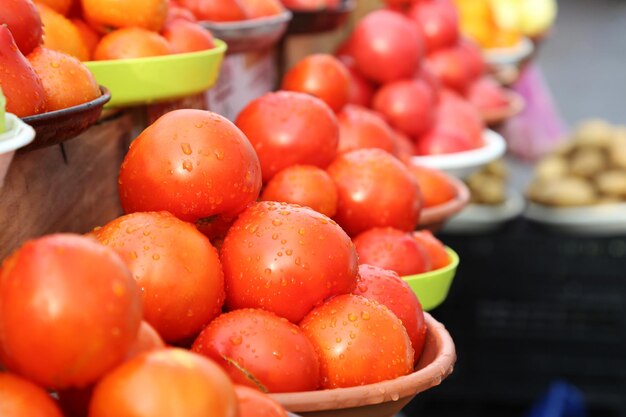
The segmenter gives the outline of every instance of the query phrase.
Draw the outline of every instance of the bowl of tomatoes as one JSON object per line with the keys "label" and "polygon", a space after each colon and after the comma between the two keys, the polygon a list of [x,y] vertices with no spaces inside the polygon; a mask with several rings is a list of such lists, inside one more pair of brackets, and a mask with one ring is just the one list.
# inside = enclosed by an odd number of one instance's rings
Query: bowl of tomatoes
{"label": "bowl of tomatoes", "polygon": [[367,385],[327,390],[291,393],[271,394],[271,397],[279,402],[288,410],[304,417],[390,417],[396,414],[410,401],[418,394],[439,384],[452,373],[456,357],[455,347],[451,337],[443,325],[426,312],[425,317],[427,331],[423,353],[415,366],[414,372],[398,378]]}

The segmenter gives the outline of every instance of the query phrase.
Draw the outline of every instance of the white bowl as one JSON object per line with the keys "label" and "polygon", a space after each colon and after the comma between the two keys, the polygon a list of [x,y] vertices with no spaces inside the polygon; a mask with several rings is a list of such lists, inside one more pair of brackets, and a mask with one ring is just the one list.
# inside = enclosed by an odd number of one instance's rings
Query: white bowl
{"label": "white bowl", "polygon": [[35,136],[35,132],[33,128],[23,122],[16,116],[9,113],[5,113],[6,132],[0,134],[0,187],[4,186],[4,180],[7,173],[13,157],[16,150],[31,143]]}
{"label": "white bowl", "polygon": [[413,156],[412,161],[418,164],[437,169],[445,172],[462,179],[466,178],[486,165],[502,157],[506,151],[506,143],[503,137],[494,131],[486,129],[483,135],[485,143],[483,147],[469,151],[438,155],[418,156]]}
{"label": "white bowl", "polygon": [[531,56],[534,51],[534,44],[529,38],[523,37],[515,46],[507,48],[491,48],[483,50],[483,56],[486,63],[490,66],[505,66],[512,65],[516,66],[521,62]]}
{"label": "white bowl", "polygon": [[588,236],[609,236],[624,235],[626,232],[626,203],[602,204],[592,206],[578,207],[549,207],[534,203],[529,203],[524,215],[528,219],[544,225],[553,229],[572,234]]}
{"label": "white bowl", "polygon": [[460,213],[448,221],[444,227],[443,231],[447,233],[468,235],[473,234],[479,234],[491,232],[502,226],[507,222],[521,215],[524,211],[526,204],[525,200],[522,194],[516,190],[510,189],[507,193],[507,199],[500,205],[492,205],[470,204]]}

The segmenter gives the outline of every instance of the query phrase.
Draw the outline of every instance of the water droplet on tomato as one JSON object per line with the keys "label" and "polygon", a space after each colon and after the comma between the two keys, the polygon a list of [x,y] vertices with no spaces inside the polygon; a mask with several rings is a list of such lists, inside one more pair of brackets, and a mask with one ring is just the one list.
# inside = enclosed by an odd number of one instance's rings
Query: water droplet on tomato
{"label": "water droplet on tomato", "polygon": [[192,149],[189,143],[181,143],[181,149],[185,155],[191,155],[192,153]]}

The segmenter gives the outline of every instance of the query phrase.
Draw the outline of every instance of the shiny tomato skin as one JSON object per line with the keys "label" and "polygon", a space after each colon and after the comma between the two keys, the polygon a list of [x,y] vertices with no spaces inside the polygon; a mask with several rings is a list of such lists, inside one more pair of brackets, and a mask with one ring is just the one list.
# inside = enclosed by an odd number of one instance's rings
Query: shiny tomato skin
{"label": "shiny tomato skin", "polygon": [[235,389],[239,404],[239,417],[288,417],[286,410],[277,402],[267,395],[261,392],[257,389],[242,385],[235,385]]}
{"label": "shiny tomato skin", "polygon": [[405,276],[417,274],[429,271],[431,268],[430,262],[426,252],[417,242],[412,236],[410,232],[406,232],[391,228],[373,228],[361,233],[354,238],[354,242],[359,258],[359,264],[367,264],[394,271],[401,276]]}
{"label": "shiny tomato skin", "polygon": [[359,277],[354,294],[376,301],[390,309],[402,322],[411,341],[414,353],[415,364],[421,355],[424,346],[427,328],[421,303],[409,285],[395,272],[367,264],[360,264],[359,269]]}
{"label": "shiny tomato skin", "polygon": [[261,202],[242,213],[225,238],[220,254],[225,276],[227,300],[226,305],[229,310],[244,308],[262,308],[297,323],[315,306],[332,296],[351,292],[355,285],[358,262],[353,243],[345,232],[331,219],[308,208],[288,204],[265,201]]}
{"label": "shiny tomato skin", "polygon": [[339,113],[337,118],[339,123],[340,135],[338,153],[345,153],[358,149],[373,148],[382,149],[392,154],[396,152],[394,137],[394,132],[381,115],[369,109],[355,105],[348,105]]}
{"label": "shiny tomato skin", "polygon": [[42,43],[43,29],[41,18],[34,4],[31,0],[3,0],[0,10],[0,25],[5,24],[11,32],[19,49],[23,55],[27,55],[38,46]]}
{"label": "shiny tomato skin", "polygon": [[348,294],[337,296],[311,311],[303,320],[300,325],[317,350],[321,364],[321,388],[326,389],[364,385],[392,379],[409,374],[413,369],[414,352],[408,335],[402,323],[390,309],[376,302],[357,295]]}
{"label": "shiny tomato skin", "polygon": [[168,348],[145,353],[123,364],[104,377],[96,386],[90,406],[88,417],[238,417],[237,399],[233,385],[223,370],[212,361],[186,350],[175,348]]}
{"label": "shiny tomato skin", "polygon": [[278,171],[295,164],[313,165],[325,169],[336,155],[339,138],[339,130],[336,118],[332,110],[323,101],[304,93],[280,91],[275,93],[269,93],[251,102],[237,117],[236,124],[247,136],[254,147],[260,160],[264,183],[270,180]]}
{"label": "shiny tomato skin", "polygon": [[0,415],[3,417],[63,417],[61,411],[46,391],[28,380],[6,372],[0,372]]}
{"label": "shiny tomato skin", "polygon": [[414,75],[420,63],[423,53],[424,46],[419,32],[413,23],[402,14],[388,10],[376,10],[363,18],[357,25],[352,35],[350,47],[356,62],[358,71],[376,83],[385,83],[404,78],[408,78]]}
{"label": "shiny tomato skin", "polygon": [[445,126],[440,126],[436,125],[433,129],[418,138],[415,145],[415,151],[416,155],[435,155],[448,154],[468,151],[475,148],[468,133],[463,131]]}
{"label": "shiny tomato skin", "polygon": [[225,298],[223,273],[217,252],[208,239],[191,224],[182,221],[167,212],[139,212],[120,217],[93,232],[95,236],[100,242],[116,251],[127,264],[142,291],[143,309],[143,317],[168,342],[180,341],[198,334],[202,328],[220,313]]}
{"label": "shiny tomato skin", "polygon": [[424,133],[434,124],[435,118],[435,109],[437,98],[431,87],[424,81],[417,79],[411,80],[404,80],[388,83],[378,90],[373,100],[373,109],[384,115],[391,126],[410,136],[417,136]]}
{"label": "shiny tomato skin", "polygon": [[414,141],[409,137],[405,134],[394,128],[394,140],[397,158],[401,161],[406,163],[414,154]]}
{"label": "shiny tomato skin", "polygon": [[83,387],[93,382],[122,360],[136,336],[141,321],[141,303],[140,292],[128,269],[114,251],[101,245],[91,238],[59,233],[27,242],[4,262],[0,274],[0,360],[8,370],[16,372],[47,388]]}
{"label": "shiny tomato skin", "polygon": [[228,374],[235,383],[257,388],[256,383],[247,375],[242,370],[248,373],[270,393],[316,390],[319,384],[319,362],[316,351],[311,343],[298,326],[270,312],[259,309],[240,309],[223,314],[209,324],[196,339],[191,350],[217,362]]}
{"label": "shiny tomato skin", "polygon": [[457,193],[455,188],[444,173],[435,169],[419,165],[409,161],[407,167],[418,183],[424,199],[424,207],[432,207],[443,204],[455,198]]}
{"label": "shiny tomato skin", "polygon": [[410,174],[404,164],[388,153],[379,149],[360,149],[340,155],[327,170],[337,186],[339,194],[337,213],[334,218],[349,235],[354,236],[363,231],[375,227],[384,227],[388,226],[407,231],[414,230],[418,222],[422,207],[421,194],[415,180]]}
{"label": "shiny tomato skin", "polygon": [[457,46],[437,50],[429,54],[426,59],[428,67],[435,75],[444,87],[455,91],[463,95],[472,80],[471,75],[471,71],[466,62],[466,52]]}
{"label": "shiny tomato skin", "polygon": [[479,78],[485,74],[486,70],[486,65],[480,47],[474,42],[467,38],[463,38],[459,41],[458,48],[463,52],[468,69],[469,75],[472,80]]}
{"label": "shiny tomato skin", "polygon": [[144,320],[142,320],[137,336],[126,354],[126,361],[147,352],[158,349],[165,348],[166,346],[163,340],[156,330],[149,323]]}
{"label": "shiny tomato skin", "polygon": [[341,61],[329,54],[314,54],[306,57],[297,63],[285,75],[282,82],[281,89],[283,90],[300,92],[309,94],[320,99],[330,106],[333,111],[338,112],[344,107],[348,100],[350,84],[350,75],[347,69]]}
{"label": "shiny tomato skin", "polygon": [[166,23],[162,33],[165,39],[170,43],[173,53],[187,53],[201,51],[211,49],[215,47],[214,39],[212,33],[196,23],[181,19],[179,19]]}
{"label": "shiny tomato skin", "polygon": [[186,109],[168,112],[145,130],[133,141],[121,167],[119,181],[120,200],[126,213],[141,211],[168,211],[182,220],[194,222],[200,219],[221,215],[233,216],[244,210],[247,205],[258,197],[261,186],[261,172],[258,158],[246,136],[226,118],[208,111]]}
{"label": "shiny tomato skin", "polygon": [[246,13],[240,1],[241,0],[180,0],[179,3],[193,13],[197,19],[203,21],[205,20],[210,21],[225,22],[245,20],[247,17]]}
{"label": "shiny tomato skin", "polygon": [[332,179],[323,169],[310,165],[294,165],[283,170],[276,174],[266,185],[260,198],[265,201],[271,201],[284,202],[309,207],[318,212],[330,217],[335,215],[337,208],[337,189]]}
{"label": "shiny tomato skin", "polygon": [[450,0],[430,0],[415,2],[408,12],[408,17],[412,19],[421,30],[425,43],[426,49],[429,53],[433,51],[451,46],[455,44],[459,36],[459,24],[458,17],[455,6]]}
{"label": "shiny tomato skin", "polygon": [[472,146],[476,148],[483,146],[483,132],[485,125],[477,109],[465,99],[454,92],[447,90],[443,90],[440,95],[437,110],[437,125],[447,130],[456,131],[461,135],[466,136]]}
{"label": "shiny tomato skin", "polygon": [[450,264],[451,260],[442,242],[435,237],[430,230],[414,231],[413,236],[424,249],[430,260],[433,271],[444,267]]}

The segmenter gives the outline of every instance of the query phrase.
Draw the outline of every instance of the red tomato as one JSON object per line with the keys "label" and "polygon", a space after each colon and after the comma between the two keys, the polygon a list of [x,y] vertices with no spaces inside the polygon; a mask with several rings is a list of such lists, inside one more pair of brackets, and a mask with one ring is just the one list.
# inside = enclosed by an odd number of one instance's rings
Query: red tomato
{"label": "red tomato", "polygon": [[410,287],[396,272],[370,265],[361,264],[359,268],[359,277],[356,288],[353,293],[378,302],[389,308],[402,322],[411,341],[414,352],[414,363],[418,360],[423,350],[427,329],[421,303]]}
{"label": "red tomato", "polygon": [[3,417],[63,417],[61,411],[46,391],[29,381],[20,377],[4,372],[0,372],[0,415]]}
{"label": "red tomato", "polygon": [[378,113],[362,107],[354,105],[347,105],[337,117],[339,123],[340,131],[339,147],[338,149],[339,153],[346,153],[357,149],[374,148],[382,149],[390,153],[395,153],[395,139],[393,130]]}
{"label": "red tomato", "polygon": [[459,42],[458,48],[459,48],[463,51],[470,78],[473,80],[482,76],[486,71],[486,66],[480,47],[474,42],[466,38],[462,38]]}
{"label": "red tomato", "polygon": [[493,79],[489,77],[483,77],[471,83],[467,91],[467,99],[472,105],[480,111],[486,111],[507,108],[509,104],[509,100],[503,88]]}
{"label": "red tomato", "polygon": [[422,134],[428,130],[434,123],[436,98],[435,93],[429,85],[424,81],[417,79],[396,81],[385,85],[375,94],[373,102],[373,108],[385,116],[390,125],[410,136],[417,136]]}
{"label": "red tomato", "polygon": [[223,370],[215,363],[201,356],[182,349],[162,349],[143,354],[123,364],[104,377],[95,388],[89,412],[89,417],[162,417],[186,416],[238,417],[238,404],[233,384]]}
{"label": "red tomato", "polygon": [[459,24],[458,15],[454,4],[449,0],[416,1],[407,14],[417,25],[421,29],[425,42],[426,50],[430,53],[434,51],[454,45],[459,36]]}
{"label": "red tomato", "polygon": [[442,126],[437,126],[416,140],[415,153],[418,155],[435,155],[457,153],[471,150],[475,148],[468,134],[458,129],[454,129]]}
{"label": "red tomato", "polygon": [[341,0],[282,0],[282,3],[288,8],[293,10],[312,11],[324,9],[334,9],[340,6]]}
{"label": "red tomato", "polygon": [[429,68],[426,62],[421,65],[416,74],[415,78],[419,79],[427,83],[431,88],[434,94],[438,99],[441,89],[441,84],[438,78],[434,75],[433,71]]}
{"label": "red tomato", "polygon": [[414,352],[408,335],[401,321],[385,306],[357,295],[339,295],[311,311],[303,320],[300,325],[317,350],[321,364],[321,385],[323,389],[364,385],[392,379],[409,374],[413,369]]}
{"label": "red tomato", "polygon": [[256,389],[240,385],[235,385],[235,390],[238,398],[239,406],[239,417],[288,417],[286,410],[277,402],[267,395]]}
{"label": "red tomato", "polygon": [[332,161],[336,154],[339,137],[339,130],[336,118],[331,109],[322,101],[307,94],[280,91],[275,93],[269,93],[251,102],[239,115],[236,121],[237,126],[246,134],[253,145],[260,159],[264,183],[270,180],[278,171],[295,164],[314,165],[324,169]]}
{"label": "red tomato", "polygon": [[408,161],[414,153],[414,144],[413,140],[403,133],[398,130],[394,130],[394,141],[396,150],[397,158],[404,162]]}
{"label": "red tomato", "polygon": [[165,340],[171,342],[183,340],[194,336],[215,317],[220,314],[224,299],[224,277],[217,252],[208,239],[191,224],[182,221],[166,212],[148,212],[146,213],[135,213],[117,218],[103,227],[96,230],[94,234],[100,242],[114,249],[124,260],[129,267],[142,290],[143,316]]}
{"label": "red tomato", "polygon": [[171,45],[172,53],[185,53],[201,51],[211,49],[215,47],[214,39],[211,33],[196,23],[179,19],[172,22],[167,23],[163,31],[163,35]]}
{"label": "red tomato", "polygon": [[12,34],[18,47],[23,55],[27,55],[39,45],[42,43],[43,30],[41,18],[36,8],[31,0],[2,0],[2,7],[0,7],[0,26],[5,24]]}
{"label": "red tomato", "polygon": [[422,207],[421,196],[417,183],[402,163],[391,155],[381,149],[361,149],[340,155],[329,167],[327,171],[336,183],[339,192],[338,209],[335,219],[349,235],[353,236],[365,230],[375,227],[392,227],[408,231],[413,230],[418,222]]}
{"label": "red tomato", "polygon": [[197,19],[202,20],[223,22],[224,21],[236,21],[245,20],[247,17],[244,9],[241,4],[240,0],[180,0],[180,4],[191,11]]}
{"label": "red tomato", "polygon": [[[383,0],[386,5],[390,8],[397,9],[403,9],[409,6],[413,3],[414,3],[414,0]],[[422,0],[417,0],[420,1]]]}
{"label": "red tomato", "polygon": [[261,196],[262,200],[271,201],[284,202],[309,207],[318,212],[330,217],[335,215],[337,208],[337,189],[331,177],[322,169],[314,166],[306,165],[294,165],[281,171],[272,178],[267,184]]}
{"label": "red tomato", "polygon": [[428,230],[427,230],[413,232],[413,236],[424,249],[429,257],[433,271],[444,267],[450,264],[450,258],[443,244]]}
{"label": "red tomato", "polygon": [[120,199],[125,212],[166,210],[183,220],[194,222],[200,219],[216,216],[236,216],[258,197],[261,186],[261,173],[259,161],[250,143],[240,130],[224,117],[207,111],[186,109],[173,111],[161,117],[132,142],[121,168],[119,182]]}
{"label": "red tomato", "polygon": [[0,24],[0,86],[6,99],[6,111],[14,114],[19,117],[24,117],[44,112],[46,106],[45,91],[41,79],[35,72],[33,68],[17,47],[10,32],[5,25]]}
{"label": "red tomato", "polygon": [[128,269],[113,251],[86,237],[60,234],[43,237],[27,242],[4,262],[0,274],[0,360],[8,370],[16,372],[41,385],[50,388],[83,387],[94,381],[122,360],[136,336],[141,318],[141,302],[139,290]]}
{"label": "red tomato", "polygon": [[164,348],[165,344],[155,329],[146,321],[142,321],[136,338],[135,340],[127,352],[126,356],[127,360],[135,357],[146,352]]}
{"label": "red tomato", "polygon": [[429,54],[426,59],[429,68],[441,82],[443,86],[461,93],[465,91],[471,81],[471,73],[466,60],[465,53],[460,47],[456,46],[437,50]]}
{"label": "red tomato", "polygon": [[223,314],[209,324],[201,333],[192,345],[192,350],[214,360],[223,367],[235,383],[255,387],[262,386],[270,392],[294,392],[316,390],[319,384],[319,362],[313,346],[297,325],[270,312],[258,309],[242,309]]}
{"label": "red tomato", "polygon": [[334,222],[327,217],[308,208],[283,203],[261,202],[244,212],[230,229],[222,245],[221,258],[225,274],[228,309],[234,309],[250,307],[269,310],[297,324],[311,308],[332,296],[352,291],[355,285],[358,262],[353,243],[343,230]]}
{"label": "red tomato", "polygon": [[462,97],[453,92],[444,90],[440,95],[439,104],[437,108],[437,125],[448,130],[456,131],[461,135],[466,137],[472,146],[476,148],[483,146],[483,131],[485,126],[480,114],[474,106]]}
{"label": "red tomato", "polygon": [[248,18],[249,19],[253,19],[272,16],[278,15],[284,12],[285,10],[280,0],[240,0],[241,5]]}
{"label": "red tomato", "polygon": [[371,82],[364,77],[361,73],[359,73],[355,66],[347,66],[350,77],[350,82],[348,96],[348,103],[365,107],[369,107],[371,103],[375,90],[375,89]]}
{"label": "red tomato", "polygon": [[409,162],[407,166],[409,170],[416,180],[424,198],[424,207],[433,207],[447,202],[455,198],[457,193],[455,187],[444,173],[435,169],[422,166],[415,163]]}
{"label": "red tomato", "polygon": [[168,12],[165,25],[169,24],[177,20],[183,20],[191,22],[198,22],[194,15],[189,9],[170,3],[168,8]]}
{"label": "red tomato", "polygon": [[410,233],[392,228],[373,228],[361,233],[353,239],[359,258],[359,264],[367,264],[394,271],[401,276],[405,276],[417,274],[429,271],[431,267],[427,254]]}
{"label": "red tomato", "polygon": [[339,112],[346,104],[348,100],[350,84],[350,75],[344,64],[331,55],[325,54],[315,54],[306,57],[300,61],[285,74],[282,82],[281,89],[291,91],[295,91],[310,94],[322,100],[332,108],[334,112]]}
{"label": "red tomato", "polygon": [[364,17],[357,25],[352,36],[351,46],[359,72],[374,81],[384,83],[413,76],[416,72],[423,54],[424,45],[418,30],[410,20],[401,14],[387,10],[377,10]]}

